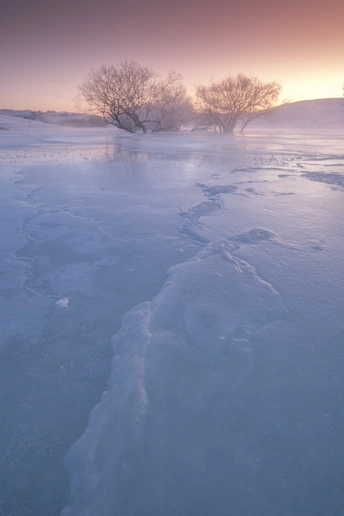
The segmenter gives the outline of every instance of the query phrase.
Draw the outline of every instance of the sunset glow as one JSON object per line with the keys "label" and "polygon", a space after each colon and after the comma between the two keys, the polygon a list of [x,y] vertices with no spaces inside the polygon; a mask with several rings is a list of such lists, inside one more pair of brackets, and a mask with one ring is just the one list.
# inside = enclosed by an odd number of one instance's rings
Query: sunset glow
{"label": "sunset glow", "polygon": [[343,61],[344,33],[342,29],[344,6],[336,0],[326,2],[303,0],[276,5],[272,0],[247,0],[240,3],[226,0],[210,2],[191,0],[185,2],[178,0],[170,3],[153,0],[143,3],[138,0],[122,1],[63,0],[55,4],[34,0],[28,3],[23,0],[15,0],[2,9],[0,21],[0,56],[2,83],[0,108],[55,110],[75,110],[74,98],[77,87],[91,69],[133,58],[161,73],[173,69],[183,74],[185,84],[191,91],[194,85],[239,72],[258,76],[263,80],[278,80],[283,86],[282,97],[294,101],[298,100],[341,96],[344,78]]}

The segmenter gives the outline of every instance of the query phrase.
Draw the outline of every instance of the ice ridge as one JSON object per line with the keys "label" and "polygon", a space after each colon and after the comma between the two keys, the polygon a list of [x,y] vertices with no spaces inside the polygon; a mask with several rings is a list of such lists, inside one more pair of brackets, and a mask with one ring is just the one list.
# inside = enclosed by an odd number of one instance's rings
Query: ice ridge
{"label": "ice ridge", "polygon": [[[251,337],[263,327],[274,324],[286,315],[276,291],[259,277],[253,267],[230,254],[239,244],[273,238],[273,233],[256,228],[232,240],[226,239],[208,244],[193,259],[168,269],[168,278],[161,291],[153,301],[140,304],[125,315],[120,331],[114,336],[112,342],[114,354],[108,388],[90,415],[89,423],[84,433],[67,454],[65,462],[70,475],[71,497],[61,516],[137,516],[157,514],[203,514],[201,506],[209,502],[208,497],[220,489],[222,500],[226,499],[226,490],[220,479],[223,474],[228,474],[226,462],[212,463],[210,456],[228,448],[226,427],[230,422],[230,414],[227,410],[228,399],[235,396],[252,374],[254,350]],[[215,500],[214,511],[221,515]]]}

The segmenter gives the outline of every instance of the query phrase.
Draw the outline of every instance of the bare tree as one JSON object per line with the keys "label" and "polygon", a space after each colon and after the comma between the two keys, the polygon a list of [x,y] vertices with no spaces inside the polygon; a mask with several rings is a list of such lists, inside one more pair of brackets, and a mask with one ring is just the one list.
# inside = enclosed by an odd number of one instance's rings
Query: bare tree
{"label": "bare tree", "polygon": [[80,103],[86,103],[90,112],[102,116],[106,122],[132,133],[139,131],[146,133],[148,131],[177,130],[183,122],[183,116],[186,112],[186,106],[188,102],[186,91],[181,82],[182,78],[178,73],[170,72],[164,81],[151,69],[143,67],[134,61],[127,61],[122,63],[117,67],[113,66],[109,67],[102,66],[99,70],[92,70],[84,82],[79,86],[78,99]]}
{"label": "bare tree", "polygon": [[182,83],[182,78],[181,74],[171,71],[164,80],[159,81],[156,85],[154,93],[154,106],[152,116],[151,128],[152,132],[167,131],[173,131],[180,130],[181,126],[188,123],[193,113],[193,108],[191,100],[186,89]]}
{"label": "bare tree", "polygon": [[196,106],[199,118],[199,126],[207,128],[211,127],[222,132],[232,133],[239,123],[242,132],[249,122],[260,116],[270,107],[276,104],[281,91],[281,85],[276,81],[264,83],[256,77],[250,77],[243,74],[238,74],[233,77],[229,76],[218,82],[211,81],[208,86],[200,85],[196,86]]}

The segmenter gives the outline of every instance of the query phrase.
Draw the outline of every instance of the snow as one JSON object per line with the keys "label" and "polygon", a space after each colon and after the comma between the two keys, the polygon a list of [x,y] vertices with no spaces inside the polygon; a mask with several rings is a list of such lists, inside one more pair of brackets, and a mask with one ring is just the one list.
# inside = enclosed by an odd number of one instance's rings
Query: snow
{"label": "snow", "polygon": [[48,111],[48,112],[26,110],[22,110],[0,109],[0,120],[5,118],[5,123],[11,123],[8,117],[15,117],[23,120],[27,120],[67,126],[82,127],[88,127],[105,126],[105,124],[100,117],[96,117],[90,114],[63,112]]}
{"label": "snow", "polygon": [[62,298],[57,301],[56,302],[57,305],[63,308],[67,308],[69,303],[69,302],[68,298],[64,298],[66,297]]}
{"label": "snow", "polygon": [[[2,419],[0,439],[0,515],[51,516],[246,515],[259,516],[340,515],[344,501],[343,447],[344,243],[344,130],[327,110],[331,131],[290,130],[288,112],[283,132],[254,129],[232,137],[214,134],[127,135],[111,128],[75,129],[0,114],[0,166],[1,284],[0,399]],[[312,121],[304,115],[304,125]]]}
{"label": "snow", "polygon": [[319,130],[343,130],[344,118],[344,98],[329,98],[325,99],[306,100],[286,104],[269,109],[265,115],[251,123],[249,127],[265,127],[284,130],[287,128],[293,128]]}

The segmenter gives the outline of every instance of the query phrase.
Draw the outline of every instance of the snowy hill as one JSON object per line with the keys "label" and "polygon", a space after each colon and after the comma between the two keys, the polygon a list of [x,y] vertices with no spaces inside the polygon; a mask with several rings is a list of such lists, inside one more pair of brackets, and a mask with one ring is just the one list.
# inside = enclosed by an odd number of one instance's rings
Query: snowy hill
{"label": "snowy hill", "polygon": [[33,111],[29,110],[20,110],[4,109],[0,109],[0,115],[14,116],[17,117],[21,118],[25,118],[29,117],[30,113],[33,113]]}
{"label": "snowy hill", "polygon": [[24,110],[0,109],[0,117],[3,115],[19,118],[27,120],[38,121],[46,123],[78,127],[97,127],[104,126],[104,123],[101,117],[96,117],[92,115],[82,113],[62,112],[50,111],[44,112],[40,111]]}
{"label": "snowy hill", "polygon": [[36,121],[20,116],[7,114],[8,110],[0,110],[0,130],[7,131],[32,129],[34,127],[36,128],[45,124],[41,123],[43,122]]}
{"label": "snowy hill", "polygon": [[289,128],[310,129],[314,130],[321,129],[344,129],[344,98],[329,98],[327,99],[306,100],[286,104],[269,109],[265,115],[249,124],[249,128],[273,128],[280,129]]}

